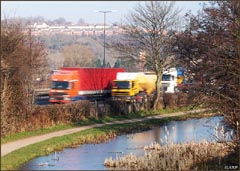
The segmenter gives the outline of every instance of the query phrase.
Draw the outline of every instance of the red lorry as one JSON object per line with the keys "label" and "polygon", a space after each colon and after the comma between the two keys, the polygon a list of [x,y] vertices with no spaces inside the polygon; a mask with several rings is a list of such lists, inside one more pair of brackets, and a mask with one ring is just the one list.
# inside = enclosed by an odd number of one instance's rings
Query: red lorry
{"label": "red lorry", "polygon": [[116,79],[117,72],[124,72],[124,68],[62,68],[59,70],[54,72],[51,78],[52,83],[51,84],[51,88],[49,94],[49,102],[54,103],[67,103],[73,101],[84,99],[91,99],[97,97],[105,97],[111,95],[111,82]]}

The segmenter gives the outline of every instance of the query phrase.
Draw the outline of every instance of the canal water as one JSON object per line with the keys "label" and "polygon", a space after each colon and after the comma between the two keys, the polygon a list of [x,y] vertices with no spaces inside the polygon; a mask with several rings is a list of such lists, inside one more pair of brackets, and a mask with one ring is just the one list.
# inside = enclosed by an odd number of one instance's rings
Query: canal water
{"label": "canal water", "polygon": [[[54,152],[49,155],[36,158],[30,161],[18,168],[20,170],[108,170],[108,168],[103,165],[105,158],[111,157],[114,159],[118,156],[120,157],[127,154],[132,153],[136,155],[144,155],[143,147],[152,143],[153,142],[157,142],[162,145],[166,144],[166,141],[176,143],[182,143],[192,141],[197,142],[205,140],[214,141],[214,137],[215,133],[214,128],[218,123],[221,128],[221,122],[224,118],[220,116],[215,117],[196,119],[189,119],[185,121],[172,121],[163,126],[155,127],[151,130],[119,136],[112,140],[106,143],[100,144],[88,144],[82,145],[77,148],[67,148],[60,152]],[[44,164],[41,166],[38,164]]]}

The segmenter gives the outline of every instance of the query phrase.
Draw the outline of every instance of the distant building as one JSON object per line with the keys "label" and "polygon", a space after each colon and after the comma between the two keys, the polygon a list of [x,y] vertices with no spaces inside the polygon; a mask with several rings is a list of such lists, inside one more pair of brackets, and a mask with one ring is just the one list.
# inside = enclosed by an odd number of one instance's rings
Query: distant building
{"label": "distant building", "polygon": [[[34,35],[43,34],[60,33],[67,34],[71,34],[87,36],[95,35],[99,35],[103,34],[104,25],[100,24],[91,25],[87,24],[75,25],[48,25],[45,23],[37,24],[39,23],[35,23],[32,25],[27,26],[27,28],[31,28],[34,33]],[[115,25],[114,26],[106,25],[105,26],[105,34],[108,35],[112,35],[120,33],[121,31],[119,27]]]}

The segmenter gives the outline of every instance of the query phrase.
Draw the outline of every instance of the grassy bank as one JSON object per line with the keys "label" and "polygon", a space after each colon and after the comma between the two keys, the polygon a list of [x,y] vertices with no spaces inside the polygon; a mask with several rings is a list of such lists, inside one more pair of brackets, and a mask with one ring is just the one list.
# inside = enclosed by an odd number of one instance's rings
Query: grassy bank
{"label": "grassy bank", "polygon": [[41,135],[49,133],[66,129],[74,128],[76,127],[88,125],[102,123],[110,122],[114,121],[127,119],[142,118],[149,116],[152,116],[162,114],[167,114],[173,112],[190,111],[188,110],[198,109],[195,107],[196,108],[190,107],[181,107],[183,108],[173,109],[163,109],[156,112],[152,111],[142,111],[135,113],[130,113],[127,115],[118,115],[104,116],[103,118],[99,118],[91,117],[76,123],[61,125],[61,124],[48,128],[39,129],[35,131],[22,132],[5,136],[3,139],[1,136],[1,144],[3,144],[9,142],[14,141],[25,138],[33,136]]}
{"label": "grassy bank", "polygon": [[189,114],[181,116],[164,118],[162,119],[153,119],[142,122],[138,122],[133,124],[122,124],[112,125],[96,128],[86,130],[76,133],[60,137],[53,138],[48,140],[25,147],[15,151],[1,158],[1,170],[8,170],[17,169],[21,165],[33,158],[40,156],[49,154],[55,151],[59,151],[67,147],[76,147],[79,145],[89,143],[98,143],[105,142],[113,138],[118,135],[128,133],[135,131],[150,129],[152,126],[161,125],[173,120],[184,120],[187,118],[197,118],[202,117],[210,115],[202,114]]}

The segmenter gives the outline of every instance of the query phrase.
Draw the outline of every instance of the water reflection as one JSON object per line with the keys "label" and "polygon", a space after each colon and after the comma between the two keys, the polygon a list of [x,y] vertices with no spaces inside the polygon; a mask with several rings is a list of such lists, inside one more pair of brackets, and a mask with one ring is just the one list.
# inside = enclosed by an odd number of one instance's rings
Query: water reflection
{"label": "water reflection", "polygon": [[[113,159],[119,156],[122,156],[131,152],[136,155],[144,155],[143,147],[155,141],[163,145],[166,143],[165,135],[169,134],[168,141],[176,143],[181,143],[190,141],[194,141],[198,142],[205,139],[213,142],[214,128],[217,123],[221,121],[224,117],[210,117],[212,118],[191,119],[184,121],[172,121],[165,125],[160,127],[156,127],[151,130],[142,132],[119,136],[112,140],[106,143],[94,145],[92,144],[83,145],[78,148],[72,149],[68,148],[56,154],[59,159],[58,161],[54,160],[55,156],[55,153],[53,153],[48,156],[44,156],[36,158],[28,162],[24,165],[19,168],[19,170],[108,170],[108,168],[104,167],[103,163],[106,158],[112,157]],[[47,163],[51,165],[38,166],[39,163]]]}

